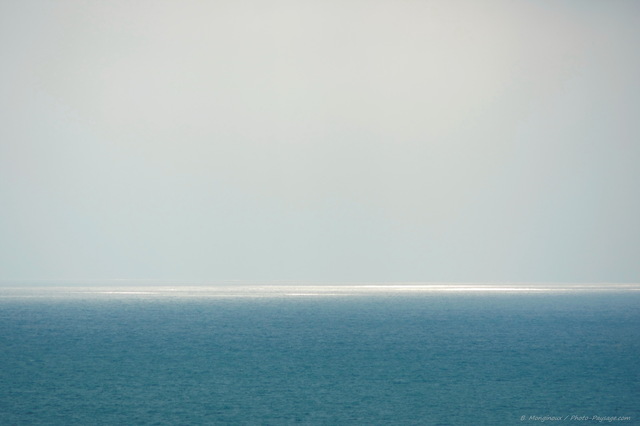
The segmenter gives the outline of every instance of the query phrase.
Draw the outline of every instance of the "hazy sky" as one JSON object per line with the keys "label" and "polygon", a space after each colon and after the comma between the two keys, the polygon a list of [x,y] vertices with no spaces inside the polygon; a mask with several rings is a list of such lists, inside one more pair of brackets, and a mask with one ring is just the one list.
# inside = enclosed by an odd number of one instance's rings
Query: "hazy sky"
{"label": "hazy sky", "polygon": [[191,1],[1,1],[0,7],[0,279],[82,279],[151,278],[201,280],[458,281],[640,281],[640,1],[407,1],[403,0]]}

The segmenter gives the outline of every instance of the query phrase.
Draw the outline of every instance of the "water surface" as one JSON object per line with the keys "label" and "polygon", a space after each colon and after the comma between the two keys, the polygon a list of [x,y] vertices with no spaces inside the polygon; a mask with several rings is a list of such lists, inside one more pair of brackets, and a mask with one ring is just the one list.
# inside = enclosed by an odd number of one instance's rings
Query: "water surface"
{"label": "water surface", "polygon": [[266,287],[257,285],[236,286],[126,286],[6,287],[0,290],[0,419],[7,424],[517,424],[523,416],[629,416],[622,424],[638,424],[640,393],[640,293],[633,285],[605,288],[601,286],[389,285],[329,286],[292,284]]}

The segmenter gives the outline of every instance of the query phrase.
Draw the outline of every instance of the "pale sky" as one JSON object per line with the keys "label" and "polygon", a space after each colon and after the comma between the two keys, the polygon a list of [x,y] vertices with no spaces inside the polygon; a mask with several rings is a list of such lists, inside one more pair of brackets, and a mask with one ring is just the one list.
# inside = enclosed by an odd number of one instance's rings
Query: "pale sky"
{"label": "pale sky", "polygon": [[132,279],[499,282],[639,282],[640,276],[640,1],[537,1],[286,0],[236,1],[18,1],[0,2],[0,280],[35,279]]}

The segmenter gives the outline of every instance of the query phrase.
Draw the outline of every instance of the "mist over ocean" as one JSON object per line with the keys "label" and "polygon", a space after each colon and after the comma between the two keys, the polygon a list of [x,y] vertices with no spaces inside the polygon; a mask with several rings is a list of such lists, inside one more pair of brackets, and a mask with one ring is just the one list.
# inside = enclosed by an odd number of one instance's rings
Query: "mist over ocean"
{"label": "mist over ocean", "polygon": [[[309,424],[496,425],[538,423],[546,416],[562,420],[547,420],[546,424],[640,424],[640,293],[637,285],[613,286],[370,285],[346,286],[295,285],[193,286],[65,286],[0,288],[0,424]],[[588,420],[570,420],[571,416],[586,416]]]}
{"label": "mist over ocean", "polygon": [[[409,425],[640,424],[640,1],[254,0],[239,1],[165,0],[55,1],[21,0],[0,3],[0,425]],[[182,279],[190,281],[126,280],[122,278]]]}

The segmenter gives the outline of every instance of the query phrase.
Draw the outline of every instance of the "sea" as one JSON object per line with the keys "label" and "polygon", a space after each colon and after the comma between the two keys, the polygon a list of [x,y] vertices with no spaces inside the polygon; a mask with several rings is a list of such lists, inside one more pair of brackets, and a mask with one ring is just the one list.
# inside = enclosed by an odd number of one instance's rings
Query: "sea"
{"label": "sea", "polygon": [[581,284],[293,283],[181,283],[177,282],[35,283],[5,283],[0,289],[0,425],[423,425],[640,424],[640,284]]}

